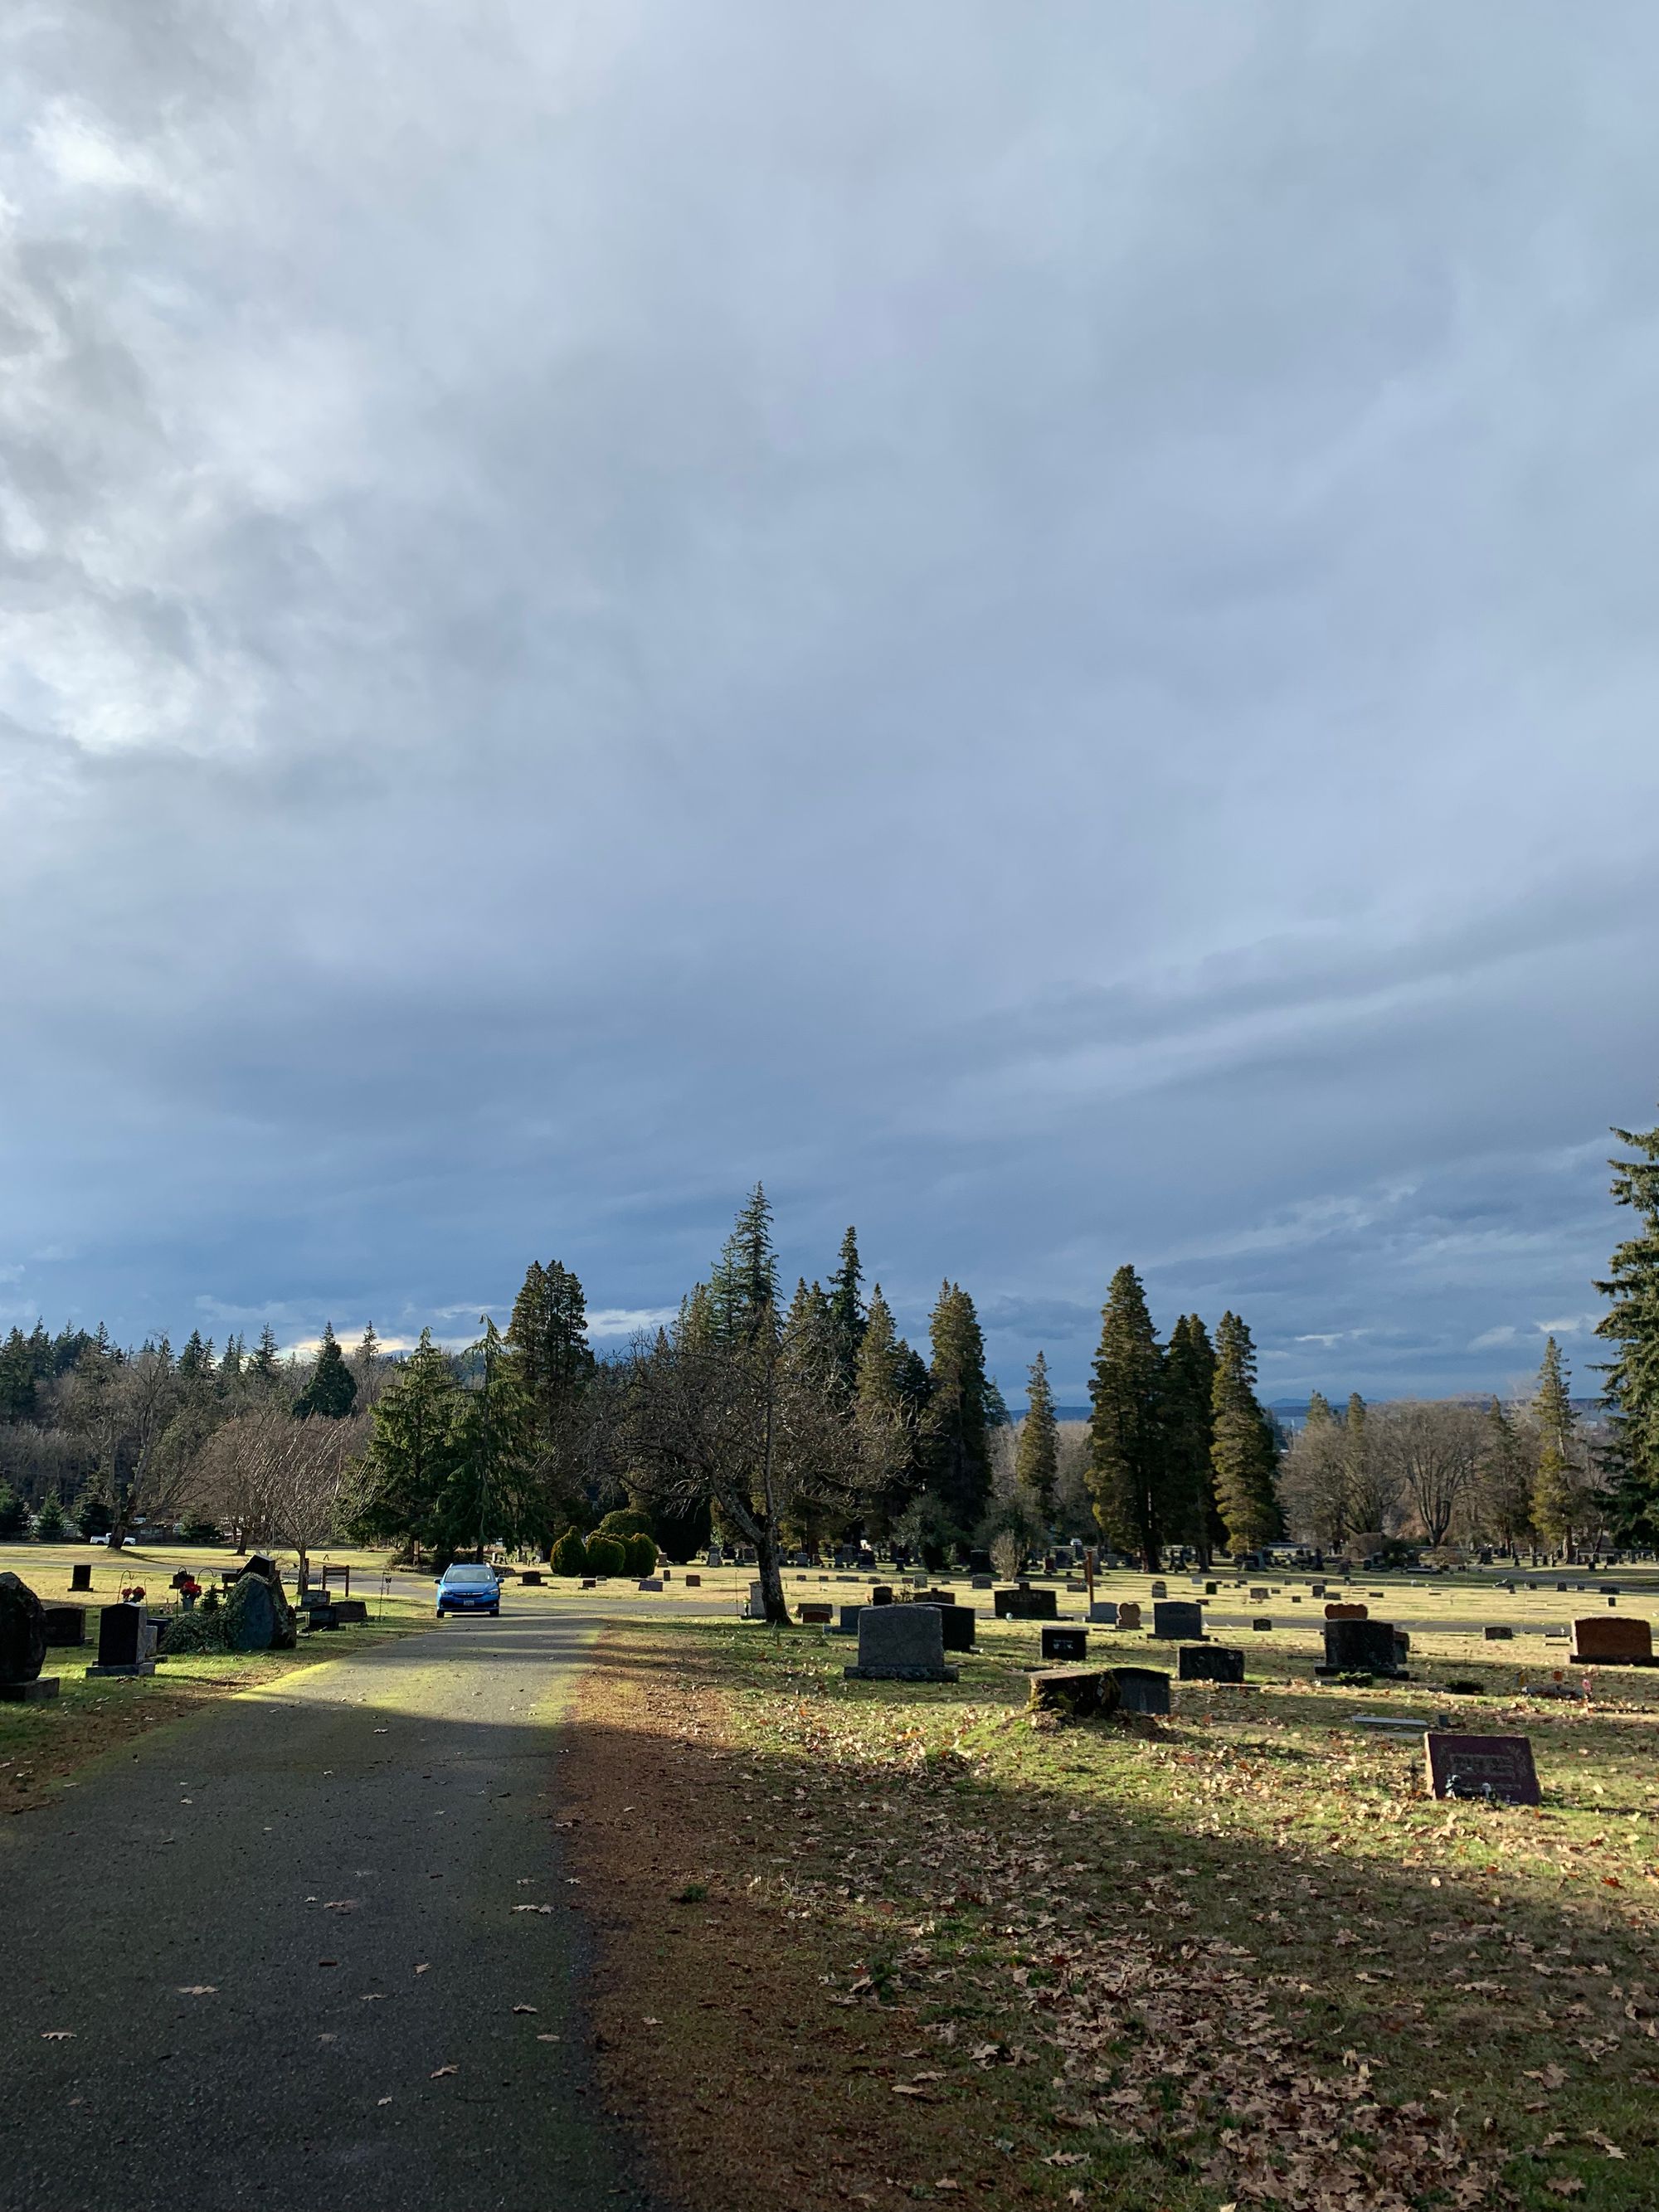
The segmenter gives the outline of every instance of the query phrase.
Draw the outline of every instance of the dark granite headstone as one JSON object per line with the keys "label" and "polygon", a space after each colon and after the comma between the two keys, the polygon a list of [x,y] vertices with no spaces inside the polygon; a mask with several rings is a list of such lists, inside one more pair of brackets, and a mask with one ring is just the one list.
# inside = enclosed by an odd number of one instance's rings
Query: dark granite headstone
{"label": "dark granite headstone", "polygon": [[1627,1615],[1613,1621],[1598,1615],[1574,1620],[1572,1663],[1651,1668],[1654,1664],[1650,1625],[1646,1620]]}
{"label": "dark granite headstone", "polygon": [[977,1615],[975,1607],[958,1605],[951,1598],[935,1595],[914,1601],[931,1604],[939,1614],[945,1650],[948,1651],[969,1651],[975,1649]]}
{"label": "dark granite headstone", "polygon": [[1474,1735],[1429,1732],[1425,1736],[1429,1784],[1435,1798],[1484,1799],[1527,1806],[1539,1806],[1540,1795],[1529,1740],[1523,1736]]}
{"label": "dark granite headstone", "polygon": [[87,1592],[92,1589],[92,1569],[90,1562],[74,1563],[71,1567],[70,1585],[71,1592]]}
{"label": "dark granite headstone", "polygon": [[993,1593],[995,1618],[1018,1620],[1054,1620],[1057,1614],[1057,1593],[1052,1589],[1036,1589],[1022,1584],[1012,1589],[999,1589]]}
{"label": "dark granite headstone", "polygon": [[1188,1601],[1157,1600],[1152,1606],[1153,1619],[1151,1633],[1154,1638],[1182,1641],[1202,1641],[1205,1634],[1203,1609],[1198,1602]]}
{"label": "dark granite headstone", "polygon": [[1368,1606],[1363,1602],[1346,1603],[1332,1601],[1325,1606],[1325,1619],[1328,1621],[1364,1620],[1369,1618]]}
{"label": "dark granite headstone", "polygon": [[82,1646],[85,1642],[86,1608],[76,1606],[60,1605],[45,1607],[47,1648],[67,1648]]}
{"label": "dark granite headstone", "polygon": [[1492,1641],[1513,1640],[1513,1630],[1506,1625],[1488,1624],[1484,1630],[1485,1640]]}
{"label": "dark granite headstone", "polygon": [[1244,1680],[1244,1652],[1240,1649],[1207,1644],[1182,1646],[1177,1655],[1179,1680],[1207,1680],[1228,1684],[1241,1683]]}
{"label": "dark granite headstone", "polygon": [[1334,1674],[1359,1673],[1390,1675],[1401,1673],[1396,1632],[1391,1623],[1369,1620],[1327,1620],[1324,1629],[1325,1663],[1317,1672]]}
{"label": "dark granite headstone", "polygon": [[833,1607],[830,1603],[802,1601],[797,1607],[797,1616],[802,1625],[828,1626],[833,1619]]}
{"label": "dark granite headstone", "polygon": [[1081,1662],[1087,1658],[1088,1634],[1086,1628],[1067,1626],[1044,1625],[1041,1630],[1041,1656],[1044,1661]]}
{"label": "dark granite headstone", "polygon": [[1121,1667],[1110,1670],[1118,1686],[1120,1711],[1150,1715],[1168,1715],[1170,1711],[1170,1678],[1167,1672],[1146,1668]]}
{"label": "dark granite headstone", "polygon": [[227,1648],[235,1653],[250,1654],[271,1649],[276,1628],[276,1616],[268,1583],[262,1576],[250,1572],[238,1577],[226,1595],[222,1609]]}
{"label": "dark granite headstone", "polygon": [[1273,1629],[1273,1622],[1270,1617],[1259,1616],[1251,1622],[1252,1630],[1258,1632],[1271,1632]]}
{"label": "dark granite headstone", "polygon": [[96,1666],[88,1670],[89,1674],[136,1675],[154,1674],[155,1642],[154,1627],[140,1604],[119,1603],[103,1607],[99,1619],[99,1656]]}

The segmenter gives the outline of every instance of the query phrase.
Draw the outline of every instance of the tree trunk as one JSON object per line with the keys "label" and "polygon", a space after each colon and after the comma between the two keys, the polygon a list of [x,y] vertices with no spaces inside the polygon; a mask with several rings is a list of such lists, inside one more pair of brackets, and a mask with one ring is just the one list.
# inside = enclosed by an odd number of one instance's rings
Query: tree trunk
{"label": "tree trunk", "polygon": [[759,1524],[756,1547],[763,1605],[768,1623],[787,1626],[790,1619],[782,1583],[779,1540],[775,1530],[769,1522]]}

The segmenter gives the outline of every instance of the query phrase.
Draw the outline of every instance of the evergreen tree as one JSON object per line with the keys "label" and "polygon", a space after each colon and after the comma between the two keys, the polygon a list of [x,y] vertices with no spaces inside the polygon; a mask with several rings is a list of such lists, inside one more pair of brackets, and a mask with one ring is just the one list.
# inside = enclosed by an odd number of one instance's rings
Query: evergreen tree
{"label": "evergreen tree", "polygon": [[179,1358],[178,1371],[180,1381],[189,1385],[210,1379],[214,1371],[213,1346],[210,1340],[204,1341],[197,1329],[193,1329]]}
{"label": "evergreen tree", "polygon": [[15,1423],[31,1420],[36,1410],[38,1378],[30,1342],[19,1328],[14,1325],[0,1350],[0,1422]]}
{"label": "evergreen tree", "polygon": [[1224,1539],[1224,1531],[1216,1507],[1212,1459],[1215,1352],[1201,1317],[1195,1314],[1179,1316],[1170,1338],[1164,1371],[1166,1449],[1169,1465],[1169,1534],[1196,1546],[1207,1565],[1213,1547]]}
{"label": "evergreen tree", "polygon": [[343,1419],[350,1413],[356,1400],[357,1379],[346,1362],[330,1323],[326,1322],[313,1374],[293,1405],[295,1418],[302,1419],[315,1416],[330,1419]]}
{"label": "evergreen tree", "polygon": [[25,1501],[4,1478],[0,1478],[0,1540],[20,1540],[27,1534],[28,1514]]}
{"label": "evergreen tree", "polygon": [[1217,1505],[1234,1552],[1255,1551],[1282,1533],[1282,1521],[1273,1483],[1277,1455],[1274,1431],[1255,1395],[1255,1354],[1249,1330],[1240,1317],[1230,1312],[1223,1315],[1216,1340],[1217,1360],[1212,1395],[1214,1428],[1212,1451]]}
{"label": "evergreen tree", "polygon": [[894,1317],[878,1284],[872,1290],[858,1358],[854,1415],[873,1459],[887,1458],[894,1462],[894,1474],[884,1495],[872,1501],[880,1516],[888,1518],[902,1510],[921,1486],[920,1421],[927,1395],[927,1368],[896,1330]]}
{"label": "evergreen tree", "polygon": [[34,1534],[38,1541],[55,1543],[63,1540],[69,1523],[56,1488],[49,1490],[35,1517]]}
{"label": "evergreen tree", "polygon": [[713,1324],[724,1341],[737,1342],[752,1338],[775,1316],[779,1301],[777,1264],[771,1229],[772,1212],[762,1185],[758,1182],[740,1211],[714,1270],[709,1286]]}
{"label": "evergreen tree", "polygon": [[1511,1549],[1531,1532],[1531,1481],[1526,1452],[1513,1420],[1495,1395],[1485,1416],[1483,1443],[1478,1476],[1480,1518],[1484,1531]]}
{"label": "evergreen tree", "polygon": [[1533,1411],[1539,1435],[1539,1455],[1531,1500],[1532,1521],[1547,1541],[1571,1550],[1575,1534],[1583,1529],[1587,1502],[1575,1447],[1577,1423],[1570,1399],[1566,1370],[1553,1334],[1547,1337]]}
{"label": "evergreen tree", "polygon": [[1059,1431],[1045,1356],[1040,1349],[1029,1370],[1027,1411],[1019,1430],[1015,1463],[1016,1481],[1029,1498],[1044,1528],[1053,1523],[1059,1461]]}
{"label": "evergreen tree", "polygon": [[866,1316],[861,1297],[862,1273],[854,1227],[848,1226],[841,1245],[838,1267],[829,1280],[829,1306],[843,1389],[850,1399],[857,1394],[859,1356],[866,1326]]}
{"label": "evergreen tree", "polygon": [[1328,1402],[1324,1395],[1316,1389],[1310,1391],[1308,1410],[1304,1429],[1316,1430],[1333,1423],[1334,1418]]}
{"label": "evergreen tree", "polygon": [[564,1438],[571,1414],[586,1391],[595,1370],[595,1358],[587,1342],[585,1293],[578,1276],[555,1260],[544,1265],[532,1262],[514,1306],[505,1339],[530,1404],[535,1437],[544,1450],[556,1451]]}
{"label": "evergreen tree", "polygon": [[1089,1485],[1097,1523],[1115,1547],[1138,1551],[1147,1572],[1159,1572],[1171,1498],[1165,1430],[1164,1364],[1141,1283],[1133,1266],[1124,1265],[1113,1275],[1103,1314],[1102,1331],[1091,1372]]}
{"label": "evergreen tree", "polygon": [[247,1360],[247,1371],[260,1382],[271,1382],[276,1380],[280,1372],[280,1361],[277,1343],[271,1326],[268,1322],[262,1328],[256,1349]]}
{"label": "evergreen tree", "polygon": [[495,1540],[543,1548],[552,1543],[556,1510],[544,1485],[536,1480],[535,1412],[520,1369],[491,1319],[484,1316],[484,1335],[471,1350],[470,1361],[477,1380],[460,1392],[456,1404],[453,1437],[457,1463],[456,1480],[441,1501],[438,1542],[445,1548],[471,1548]]}
{"label": "evergreen tree", "polygon": [[243,1340],[239,1333],[228,1338],[224,1352],[219,1364],[219,1376],[222,1385],[233,1385],[240,1380],[244,1368],[245,1349]]}
{"label": "evergreen tree", "polygon": [[982,1516],[990,1494],[991,1479],[983,1339],[971,1297],[957,1285],[945,1281],[931,1316],[927,1401],[921,1427],[921,1456],[929,1490],[957,1534],[965,1537]]}
{"label": "evergreen tree", "polygon": [[435,1541],[445,1504],[459,1486],[465,1471],[464,1452],[457,1435],[459,1389],[450,1360],[433,1342],[430,1329],[425,1329],[410,1357],[403,1364],[374,1408],[372,1436],[364,1459],[365,1487],[355,1516],[359,1532],[367,1541]]}
{"label": "evergreen tree", "polygon": [[1659,1543],[1659,1127],[1644,1132],[1616,1128],[1613,1133],[1637,1156],[1612,1159],[1613,1200],[1635,1215],[1637,1233],[1617,1246],[1609,1262],[1609,1277],[1595,1286],[1612,1304],[1597,1326],[1597,1333],[1614,1351],[1605,1369],[1612,1442],[1607,1460],[1613,1481],[1607,1507],[1612,1525],[1622,1541]]}

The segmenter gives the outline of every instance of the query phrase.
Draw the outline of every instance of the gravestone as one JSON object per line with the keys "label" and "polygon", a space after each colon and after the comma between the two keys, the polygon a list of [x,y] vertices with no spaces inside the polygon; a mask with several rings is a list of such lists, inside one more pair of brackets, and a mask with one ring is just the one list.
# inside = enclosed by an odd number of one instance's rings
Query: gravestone
{"label": "gravestone", "polygon": [[1323,1615],[1328,1621],[1364,1620],[1369,1618],[1368,1606],[1362,1602],[1346,1603],[1335,1601],[1326,1604]]}
{"label": "gravestone", "polygon": [[1480,1799],[1528,1806],[1540,1805],[1540,1795],[1529,1740],[1523,1736],[1470,1735],[1429,1731],[1425,1737],[1428,1780],[1435,1798]]}
{"label": "gravestone", "polygon": [[1251,1622],[1252,1630],[1258,1632],[1272,1632],[1273,1622],[1270,1617],[1259,1616]]}
{"label": "gravestone", "polygon": [[334,1605],[325,1602],[308,1602],[305,1608],[306,1630],[307,1633],[337,1630],[340,1625]]}
{"label": "gravestone", "polygon": [[1155,1580],[1151,1583],[1150,1596],[1154,1601],[1166,1599],[1168,1595],[1167,1583],[1161,1580]]}
{"label": "gravestone", "polygon": [[1124,1711],[1150,1715],[1168,1715],[1170,1711],[1170,1677],[1166,1671],[1120,1666],[1111,1670],[1119,1691],[1119,1709]]}
{"label": "gravestone", "polygon": [[40,1686],[41,1670],[48,1646],[46,1611],[32,1589],[12,1571],[0,1572],[0,1694],[9,1702],[36,1702],[57,1694],[57,1678],[51,1678],[51,1689]]}
{"label": "gravestone", "polygon": [[971,1651],[975,1648],[976,1610],[972,1607],[957,1605],[949,1593],[933,1593],[915,1601],[932,1604],[939,1613],[945,1650],[948,1651]]}
{"label": "gravestone", "polygon": [[1316,1676],[1359,1673],[1398,1675],[1401,1673],[1396,1632],[1391,1623],[1369,1620],[1328,1620],[1324,1627],[1325,1664],[1315,1669]]}
{"label": "gravestone", "polygon": [[864,1607],[858,1620],[859,1655],[857,1664],[843,1670],[849,1679],[878,1680],[956,1681],[959,1670],[945,1665],[940,1607],[908,1604]]}
{"label": "gravestone", "polygon": [[1322,1599],[1325,1596],[1327,1586],[1323,1582],[1311,1583],[1310,1595],[1316,1599]]}
{"label": "gravestone", "polygon": [[538,1570],[526,1570],[521,1572],[520,1579],[524,1585],[531,1587],[541,1586],[544,1582],[544,1574]]}
{"label": "gravestone", "polygon": [[895,1601],[895,1594],[892,1586],[885,1584],[877,1584],[872,1587],[871,1602],[877,1606],[889,1605]]}
{"label": "gravestone", "polygon": [[708,1547],[705,1555],[704,1566],[710,1570],[720,1569],[724,1564],[724,1555],[722,1548],[717,1545]]}
{"label": "gravestone", "polygon": [[1207,1596],[1213,1596],[1218,1594],[1218,1584],[1212,1581],[1204,1583],[1204,1594]]}
{"label": "gravestone", "polygon": [[700,1574],[688,1572],[684,1577],[685,1588],[702,1588],[702,1577]]}
{"label": "gravestone", "polygon": [[975,1589],[988,1589],[994,1588],[994,1577],[989,1574],[975,1574],[970,1578],[970,1587]]}
{"label": "gravestone", "polygon": [[1182,1645],[1177,1655],[1179,1680],[1206,1680],[1228,1684],[1242,1683],[1244,1679],[1244,1654],[1242,1649],[1207,1644],[1200,1645]]}
{"label": "gravestone", "polygon": [[1252,1586],[1249,1592],[1249,1599],[1251,1603],[1267,1602],[1271,1593],[1267,1586]]}
{"label": "gravestone", "polygon": [[1513,1631],[1509,1626],[1488,1624],[1485,1628],[1485,1639],[1490,1641],[1513,1640]]}
{"label": "gravestone", "polygon": [[1057,1616],[1057,1593],[1052,1589],[1039,1589],[1021,1584],[1014,1588],[996,1589],[993,1595],[995,1618],[1018,1620],[1054,1620]]}
{"label": "gravestone", "polygon": [[130,1676],[154,1674],[155,1643],[154,1626],[139,1604],[119,1603],[104,1607],[100,1616],[99,1654],[97,1664],[87,1670],[89,1676]]}
{"label": "gravestone", "polygon": [[1120,1608],[1116,1602],[1097,1599],[1089,1605],[1088,1618],[1091,1625],[1115,1626],[1118,1625]]}
{"label": "gravestone", "polygon": [[1141,1626],[1141,1607],[1138,1601],[1120,1601],[1117,1609],[1116,1626],[1123,1632],[1139,1631]]}
{"label": "gravestone", "polygon": [[580,1589],[596,1589],[598,1585],[598,1577],[582,1577],[580,1582]]}
{"label": "gravestone", "polygon": [[1572,1660],[1574,1664],[1593,1664],[1648,1668],[1656,1664],[1652,1650],[1650,1625],[1645,1620],[1628,1616],[1612,1621],[1598,1615],[1574,1620]]}
{"label": "gravestone", "polygon": [[64,1648],[82,1646],[85,1642],[86,1608],[77,1606],[60,1605],[44,1607],[47,1648]]}
{"label": "gravestone", "polygon": [[842,1603],[839,1608],[839,1621],[832,1627],[831,1633],[845,1636],[856,1634],[858,1620],[864,1608],[860,1603]]}
{"label": "gravestone", "polygon": [[[663,1580],[658,1577],[647,1577],[638,1579],[636,1586],[641,1592],[660,1592],[664,1587]],[[826,1608],[824,1616],[828,1617],[828,1609]]]}
{"label": "gravestone", "polygon": [[1085,1720],[1110,1713],[1118,1708],[1121,1692],[1113,1670],[1065,1670],[1036,1672],[1030,1676],[1027,1705],[1032,1711],[1050,1713],[1062,1719]]}
{"label": "gravestone", "polygon": [[1199,1603],[1189,1601],[1163,1601],[1154,1602],[1152,1626],[1150,1632],[1154,1638],[1181,1641],[1203,1641],[1205,1637],[1203,1609]]}
{"label": "gravestone", "polygon": [[1045,1661],[1082,1662],[1087,1658],[1088,1632],[1086,1628],[1066,1626],[1044,1626],[1041,1630],[1041,1656]]}
{"label": "gravestone", "polygon": [[828,1602],[811,1602],[803,1601],[797,1607],[797,1616],[802,1625],[828,1626],[833,1619],[833,1607]]}
{"label": "gravestone", "polygon": [[92,1588],[92,1570],[90,1563],[77,1563],[71,1565],[70,1585],[71,1592],[89,1592]]}

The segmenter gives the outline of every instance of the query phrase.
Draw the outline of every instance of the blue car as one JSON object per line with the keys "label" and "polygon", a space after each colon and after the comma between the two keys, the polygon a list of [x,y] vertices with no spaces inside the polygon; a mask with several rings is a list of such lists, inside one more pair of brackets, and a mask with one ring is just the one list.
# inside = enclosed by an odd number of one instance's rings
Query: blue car
{"label": "blue car", "polygon": [[436,1613],[441,1620],[447,1612],[485,1612],[493,1616],[500,1615],[499,1583],[494,1569],[488,1565],[471,1563],[453,1563],[439,1579],[436,1594]]}

